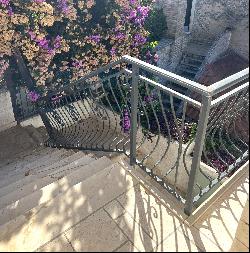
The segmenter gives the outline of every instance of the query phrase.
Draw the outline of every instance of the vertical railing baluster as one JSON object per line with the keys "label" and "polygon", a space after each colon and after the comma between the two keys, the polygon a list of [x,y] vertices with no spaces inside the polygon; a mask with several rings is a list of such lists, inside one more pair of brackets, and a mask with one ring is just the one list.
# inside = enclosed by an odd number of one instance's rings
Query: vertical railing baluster
{"label": "vertical railing baluster", "polygon": [[203,95],[202,100],[202,105],[200,115],[195,143],[193,160],[192,163],[189,179],[188,187],[185,206],[185,210],[184,210],[187,215],[191,215],[193,207],[194,191],[194,190],[196,183],[197,174],[199,170],[205,141],[208,123],[209,116],[211,108],[212,97],[209,95]]}
{"label": "vertical railing baluster", "polygon": [[139,68],[137,65],[133,64],[132,67],[132,82],[131,101],[131,123],[130,142],[130,165],[133,166],[136,162],[136,150],[137,130],[137,125],[138,121],[137,117],[139,98]]}

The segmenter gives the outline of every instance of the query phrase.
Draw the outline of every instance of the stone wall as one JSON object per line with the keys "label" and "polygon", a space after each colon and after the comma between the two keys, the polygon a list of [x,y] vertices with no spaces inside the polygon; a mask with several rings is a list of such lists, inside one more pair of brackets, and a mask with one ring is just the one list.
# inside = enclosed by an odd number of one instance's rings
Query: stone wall
{"label": "stone wall", "polygon": [[228,28],[230,28],[234,30],[238,30],[241,22],[249,16],[249,0],[203,0],[196,0],[194,6],[194,17],[192,27],[192,35],[196,40],[213,41],[222,33]]}
{"label": "stone wall", "polygon": [[230,46],[232,50],[233,50],[238,54],[245,59],[249,61],[249,18],[245,18],[245,19],[241,21],[236,29],[232,31],[232,37]]}
{"label": "stone wall", "polygon": [[11,100],[10,93],[7,91],[0,91],[0,131],[2,131],[15,125],[16,125],[16,123],[13,112]]}

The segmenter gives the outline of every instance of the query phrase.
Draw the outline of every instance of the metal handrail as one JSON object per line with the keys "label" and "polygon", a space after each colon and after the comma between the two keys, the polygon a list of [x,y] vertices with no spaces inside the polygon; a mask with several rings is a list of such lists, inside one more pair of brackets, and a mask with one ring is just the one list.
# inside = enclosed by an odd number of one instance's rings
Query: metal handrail
{"label": "metal handrail", "polygon": [[[233,141],[228,130],[229,123],[235,124],[235,120],[243,112],[247,103],[249,83],[244,81],[249,78],[249,68],[207,87],[135,58],[128,56],[124,56],[116,61],[103,67],[64,87],[56,92],[69,91],[61,101],[49,103],[41,111],[41,115],[47,128],[53,135],[54,139],[64,140],[64,143],[56,142],[55,146],[60,145],[67,148],[84,148],[82,143],[90,145],[86,149],[113,151],[121,151],[129,155],[131,165],[139,164],[143,167],[157,149],[159,144],[166,145],[166,150],[161,147],[161,158],[157,161],[153,160],[152,176],[166,187],[166,178],[171,181],[171,192],[178,192],[178,177],[180,173],[185,173],[184,177],[188,178],[185,199],[185,213],[190,215],[196,202],[218,182],[224,177],[229,175],[235,167],[248,158],[248,144],[243,141],[241,137],[236,136],[237,142]],[[218,178],[212,179],[201,169],[201,164],[208,159],[208,168],[211,162],[207,156],[206,146],[207,142],[212,142],[212,148],[218,160],[224,163],[227,168],[223,173],[216,172],[216,168],[211,168],[215,173],[219,173]],[[190,107],[199,111],[199,119],[195,122],[197,129],[190,139],[184,143],[183,136],[185,125],[189,118],[187,112]],[[174,88],[165,86],[157,80],[163,79],[170,83],[177,84],[188,89],[196,94],[195,98],[189,97]],[[124,117],[124,112],[131,123],[129,132],[124,135],[119,132],[120,118]],[[223,159],[214,146],[216,141],[225,149],[228,157],[234,157],[236,161],[233,165]],[[176,159],[173,167],[163,169],[165,176],[154,175],[154,170],[158,165],[167,163],[172,159]],[[142,158],[138,159],[138,149],[146,143],[148,149],[147,138],[152,141],[152,149]],[[86,120],[86,124],[95,124],[96,119],[87,119],[98,116],[101,120],[106,117],[107,129],[105,129],[105,122],[97,123],[97,127],[88,125],[84,127],[85,132],[81,133],[81,123]],[[230,144],[233,151],[226,149],[222,136],[224,127],[227,140]],[[206,186],[201,186],[197,175],[201,175],[209,182]],[[182,101],[181,109],[177,111],[174,104],[176,100]],[[107,141],[108,149],[104,149],[104,144],[99,148],[98,144]],[[163,100],[169,98],[169,105],[167,111]],[[96,82],[93,77],[99,78],[103,72],[106,76]],[[116,66],[119,71],[111,72],[108,71]],[[115,136],[113,140],[108,139],[112,132]],[[101,118],[98,115],[99,111],[103,112]],[[138,135],[141,140],[138,148]],[[214,139],[217,132],[218,140]],[[95,95],[100,91],[102,95]],[[61,121],[65,121],[62,128]],[[147,110],[150,110],[151,119]],[[154,105],[157,104],[158,112]],[[220,97],[216,96],[221,92]],[[152,133],[155,139],[152,140]],[[239,83],[239,87],[234,86]]]}

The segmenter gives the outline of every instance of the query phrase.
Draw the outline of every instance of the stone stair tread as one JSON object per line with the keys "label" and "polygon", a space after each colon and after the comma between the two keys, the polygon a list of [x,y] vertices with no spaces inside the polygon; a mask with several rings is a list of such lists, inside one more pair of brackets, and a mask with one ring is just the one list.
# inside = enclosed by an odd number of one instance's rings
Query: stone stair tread
{"label": "stone stair tread", "polygon": [[131,188],[138,183],[127,171],[118,164],[115,164],[102,170],[96,174],[68,189],[67,192],[57,196],[45,204],[40,205],[10,221],[1,226],[0,227],[0,251],[17,251],[21,249],[24,251],[34,251],[66,230],[70,228],[100,208]]}
{"label": "stone stair tread", "polygon": [[180,62],[182,63],[178,66],[181,68],[185,68],[193,70],[197,72],[199,70],[200,64],[198,65],[191,64],[184,62]]}
{"label": "stone stair tread", "polygon": [[32,166],[36,167],[40,162],[41,161],[45,159],[48,160],[48,158],[52,155],[50,154],[56,155],[60,154],[65,151],[63,151],[56,149],[51,151],[51,149],[47,149],[43,151],[45,152],[38,153],[34,156],[30,156],[30,158],[25,158],[21,159],[24,161],[18,163],[17,161],[15,164],[10,164],[2,169],[0,173],[2,179],[8,176],[12,176],[21,172],[22,172],[23,168],[25,170],[32,168]]}
{"label": "stone stair tread", "polygon": [[0,198],[3,196],[7,195],[12,192],[22,189],[24,187],[29,184],[33,184],[35,179],[40,178],[46,176],[50,173],[55,172],[53,171],[58,171],[63,167],[70,164],[79,159],[83,156],[83,152],[78,152],[76,153],[71,155],[59,161],[57,161],[51,165],[43,169],[43,172],[34,174],[34,172],[31,172],[31,174],[25,177],[6,186],[1,188],[0,193]]}
{"label": "stone stair tread", "polygon": [[198,71],[191,70],[181,66],[179,66],[178,69],[179,72],[181,73],[185,72],[183,73],[187,72],[186,73],[194,74],[194,76],[197,72]]}
{"label": "stone stair tread", "polygon": [[0,141],[1,139],[0,146],[0,151],[1,149],[0,156],[0,160],[9,159],[10,159],[22,150],[30,149],[34,147],[39,146],[37,144],[28,134],[21,126],[18,125],[14,127],[6,130],[2,132],[0,132]]}
{"label": "stone stair tread", "polygon": [[[40,153],[44,151],[49,150],[49,148],[45,147],[34,147],[31,149],[27,149],[18,153],[11,158],[7,159],[2,159],[0,162],[0,171],[7,166],[11,165],[13,166],[17,163],[23,162],[24,159],[27,158],[31,157],[35,155],[39,155]],[[19,160],[21,160],[22,158],[22,161]]]}
{"label": "stone stair tread", "polygon": [[22,168],[36,161],[40,158],[49,154],[51,154],[51,149],[49,148],[45,148],[39,148],[34,150],[28,151],[27,150],[28,155],[23,153],[23,155],[18,159],[16,161],[10,162],[4,166],[0,168],[0,179],[6,175],[9,174],[13,173],[14,171],[18,171],[19,168]]}
{"label": "stone stair tread", "polygon": [[112,165],[112,163],[107,157],[103,157],[97,160],[90,160],[87,164],[79,165],[68,174],[62,174],[57,177],[52,177],[52,182],[37,190],[31,193],[26,192],[24,197],[21,198],[18,194],[20,192],[15,192],[10,196],[6,196],[7,198],[6,200],[14,197],[15,201],[9,201],[11,204],[6,205],[5,207],[1,208],[5,203],[1,202],[0,217],[0,225],[1,225],[30,210],[36,206],[43,204],[56,197],[57,195],[65,193],[68,189],[94,175],[107,167]]}
{"label": "stone stair tread", "polygon": [[1,178],[0,185],[0,189],[3,187],[7,186],[9,184],[19,180],[29,175],[30,171],[38,170],[50,165],[61,159],[62,159],[70,155],[70,152],[63,150],[56,150],[49,154],[44,156],[33,162],[25,166],[25,171],[23,170],[17,171],[17,173],[16,173],[10,177],[10,175],[6,175],[5,177]]}

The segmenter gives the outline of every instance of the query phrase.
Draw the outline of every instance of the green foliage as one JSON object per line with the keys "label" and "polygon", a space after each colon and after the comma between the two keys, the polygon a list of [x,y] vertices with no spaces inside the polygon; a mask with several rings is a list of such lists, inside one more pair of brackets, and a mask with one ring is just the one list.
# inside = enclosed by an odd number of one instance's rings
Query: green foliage
{"label": "green foliage", "polygon": [[150,13],[150,15],[145,24],[146,29],[150,32],[150,40],[153,41],[160,41],[164,36],[168,28],[167,29],[167,24],[166,17],[163,11],[163,9],[154,8]]}

